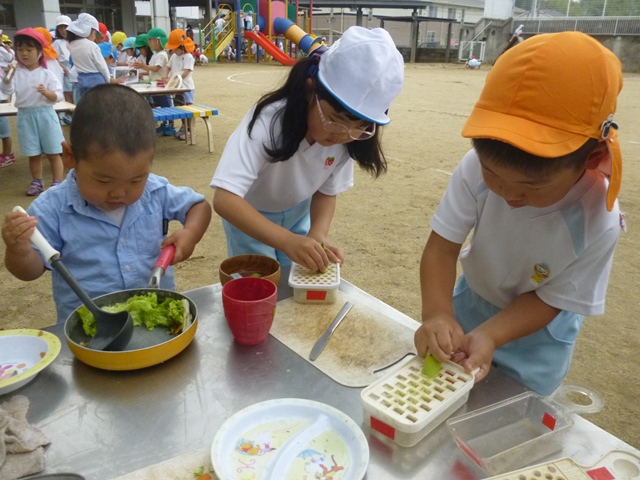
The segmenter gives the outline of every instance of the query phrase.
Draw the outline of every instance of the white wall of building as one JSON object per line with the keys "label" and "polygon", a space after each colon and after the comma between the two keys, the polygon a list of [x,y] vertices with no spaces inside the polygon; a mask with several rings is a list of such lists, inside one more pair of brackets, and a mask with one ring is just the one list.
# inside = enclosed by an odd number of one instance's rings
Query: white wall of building
{"label": "white wall of building", "polygon": [[511,18],[514,6],[515,0],[485,0],[484,17],[494,19],[507,19]]}
{"label": "white wall of building", "polygon": [[171,31],[171,26],[169,5],[167,0],[151,0],[149,1],[135,1],[136,16],[148,16],[152,17],[152,26],[155,27],[161,28],[167,32]]}

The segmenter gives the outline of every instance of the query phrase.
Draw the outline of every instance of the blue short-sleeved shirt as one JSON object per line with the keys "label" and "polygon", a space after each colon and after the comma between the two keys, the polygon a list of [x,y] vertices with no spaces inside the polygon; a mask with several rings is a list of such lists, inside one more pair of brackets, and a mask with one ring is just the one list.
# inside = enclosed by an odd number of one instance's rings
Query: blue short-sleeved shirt
{"label": "blue short-sleeved shirt", "polygon": [[[177,187],[169,184],[168,179],[151,174],[148,179],[142,197],[135,203],[127,207],[121,225],[84,200],[77,187],[75,170],[71,170],[66,180],[60,186],[48,189],[37,198],[28,209],[29,214],[38,217],[38,228],[54,249],[60,252],[62,261],[92,298],[120,290],[146,287],[153,267],[158,257],[168,221],[176,220],[184,224],[187,213],[194,204],[204,201],[204,196],[187,187]],[[54,269],[52,271],[52,283],[57,312],[57,322],[62,323],[82,302]],[[168,268],[162,280],[162,288],[175,289],[173,269]]]}

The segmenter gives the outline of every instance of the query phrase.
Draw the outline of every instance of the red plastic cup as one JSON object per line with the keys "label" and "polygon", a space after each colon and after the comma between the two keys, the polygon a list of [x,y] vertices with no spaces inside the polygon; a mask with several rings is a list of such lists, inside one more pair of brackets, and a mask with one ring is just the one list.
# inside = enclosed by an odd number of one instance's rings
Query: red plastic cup
{"label": "red plastic cup", "polygon": [[277,300],[277,286],[272,282],[264,278],[244,277],[229,281],[223,286],[222,293],[223,306],[227,322],[235,341],[242,345],[257,345],[266,341],[273,322]]}

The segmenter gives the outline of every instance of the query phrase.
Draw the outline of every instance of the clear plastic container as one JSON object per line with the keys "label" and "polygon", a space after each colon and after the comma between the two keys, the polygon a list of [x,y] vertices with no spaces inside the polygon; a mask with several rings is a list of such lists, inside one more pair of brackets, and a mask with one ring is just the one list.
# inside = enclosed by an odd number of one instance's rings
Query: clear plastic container
{"label": "clear plastic container", "polygon": [[[562,385],[551,398],[542,397],[534,392],[527,392],[506,400],[448,420],[447,426],[461,450],[482,469],[490,475],[497,475],[531,463],[554,453],[562,449],[565,437],[573,423],[570,412],[591,413],[601,410],[603,404],[602,397],[594,391],[572,385]],[[573,402],[571,392],[586,395],[591,400],[588,405],[579,405]]]}
{"label": "clear plastic container", "polygon": [[340,268],[339,264],[330,264],[324,272],[318,272],[312,271],[295,263],[292,263],[288,283],[293,288],[294,300],[300,303],[333,303],[337,298],[337,292],[340,285]]}
{"label": "clear plastic container", "polygon": [[447,361],[436,378],[430,379],[421,374],[423,359],[415,357],[397,370],[391,372],[364,389],[361,394],[361,400],[365,414],[365,423],[378,433],[404,447],[412,447],[444,421],[467,401],[470,389],[474,386],[474,377],[457,364]]}

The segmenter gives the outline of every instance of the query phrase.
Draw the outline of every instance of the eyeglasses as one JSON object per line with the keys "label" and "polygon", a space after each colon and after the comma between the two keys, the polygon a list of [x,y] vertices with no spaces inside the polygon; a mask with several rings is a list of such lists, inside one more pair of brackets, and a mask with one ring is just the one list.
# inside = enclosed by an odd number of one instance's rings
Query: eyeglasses
{"label": "eyeglasses", "polygon": [[343,135],[348,135],[353,140],[357,141],[368,140],[374,136],[376,129],[376,124],[371,122],[368,126],[361,128],[350,128],[345,125],[325,119],[319,100],[317,93],[315,97],[320,118],[324,129],[328,132]]}

